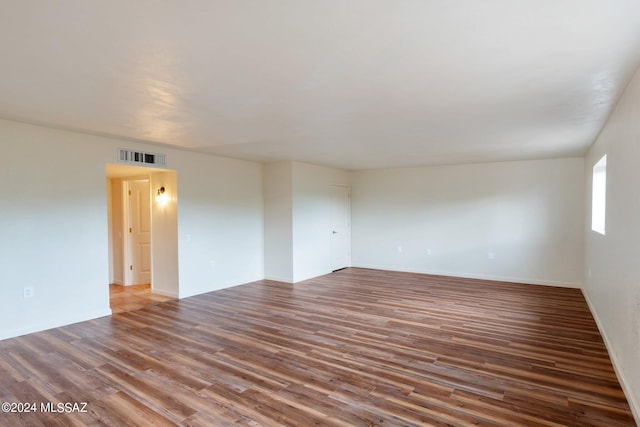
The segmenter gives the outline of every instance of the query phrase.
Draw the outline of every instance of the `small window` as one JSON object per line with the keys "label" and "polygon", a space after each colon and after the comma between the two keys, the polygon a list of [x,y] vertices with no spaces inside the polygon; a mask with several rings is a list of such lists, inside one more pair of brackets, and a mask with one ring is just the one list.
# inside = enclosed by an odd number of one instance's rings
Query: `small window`
{"label": "small window", "polygon": [[604,235],[605,231],[606,196],[606,167],[607,157],[605,154],[593,167],[592,196],[592,230]]}

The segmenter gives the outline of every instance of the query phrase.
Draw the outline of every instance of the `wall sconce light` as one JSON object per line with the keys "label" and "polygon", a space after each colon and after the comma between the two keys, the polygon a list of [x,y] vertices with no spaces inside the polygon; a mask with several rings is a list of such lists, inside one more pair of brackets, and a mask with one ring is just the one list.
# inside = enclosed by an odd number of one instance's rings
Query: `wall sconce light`
{"label": "wall sconce light", "polygon": [[156,202],[161,205],[165,205],[168,201],[168,196],[165,192],[165,187],[163,186],[157,190],[156,198]]}

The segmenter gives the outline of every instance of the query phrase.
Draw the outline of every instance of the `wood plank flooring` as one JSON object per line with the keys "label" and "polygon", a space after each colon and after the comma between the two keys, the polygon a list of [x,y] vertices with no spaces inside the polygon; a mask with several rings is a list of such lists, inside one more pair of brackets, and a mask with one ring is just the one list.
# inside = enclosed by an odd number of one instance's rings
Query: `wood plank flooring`
{"label": "wood plank flooring", "polygon": [[[635,424],[596,326],[579,290],[358,269],[347,269],[294,285],[261,281],[181,300],[172,300],[137,310],[21,337],[0,341],[0,402],[35,402],[37,412],[0,414],[1,426],[145,425],[218,426],[236,425],[257,426],[427,426],[631,426]],[[85,413],[42,412],[40,404],[47,404],[87,402]]]}
{"label": "wood plank flooring", "polygon": [[112,284],[109,285],[110,301],[110,307],[113,314],[134,310],[161,302],[172,300],[174,298],[151,292],[151,285],[147,284],[125,286]]}

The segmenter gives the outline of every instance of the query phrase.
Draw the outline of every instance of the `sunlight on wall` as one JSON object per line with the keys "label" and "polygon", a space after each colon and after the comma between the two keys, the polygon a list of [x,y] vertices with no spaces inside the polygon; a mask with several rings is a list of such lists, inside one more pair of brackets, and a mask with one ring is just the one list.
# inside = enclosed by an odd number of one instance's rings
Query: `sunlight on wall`
{"label": "sunlight on wall", "polygon": [[605,155],[593,166],[592,197],[592,230],[604,235],[605,235],[606,193],[606,172],[607,156]]}

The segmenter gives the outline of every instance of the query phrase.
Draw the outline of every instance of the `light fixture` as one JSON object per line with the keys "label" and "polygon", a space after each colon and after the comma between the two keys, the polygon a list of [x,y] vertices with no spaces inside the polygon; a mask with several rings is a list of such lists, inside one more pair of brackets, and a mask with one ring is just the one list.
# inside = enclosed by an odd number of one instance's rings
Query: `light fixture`
{"label": "light fixture", "polygon": [[157,190],[156,198],[156,202],[161,205],[165,205],[166,204],[168,200],[168,196],[165,192],[165,188],[166,187],[162,186]]}

